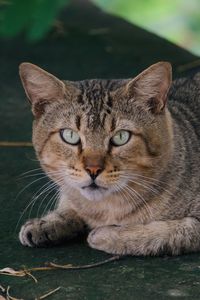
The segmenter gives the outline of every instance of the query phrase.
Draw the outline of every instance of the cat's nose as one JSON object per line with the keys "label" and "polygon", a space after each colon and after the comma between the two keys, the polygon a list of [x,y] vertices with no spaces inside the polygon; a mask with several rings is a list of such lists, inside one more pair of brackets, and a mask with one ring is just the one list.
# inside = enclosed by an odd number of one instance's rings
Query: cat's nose
{"label": "cat's nose", "polygon": [[85,169],[88,174],[89,174],[92,179],[93,180],[97,179],[96,178],[103,170],[100,166],[96,165],[91,165],[93,166],[87,166]]}

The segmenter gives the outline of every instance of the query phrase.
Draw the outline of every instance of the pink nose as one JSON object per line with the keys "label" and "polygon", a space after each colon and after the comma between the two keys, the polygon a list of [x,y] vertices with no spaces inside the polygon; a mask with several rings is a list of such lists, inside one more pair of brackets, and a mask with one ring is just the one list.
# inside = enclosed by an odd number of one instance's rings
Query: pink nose
{"label": "pink nose", "polygon": [[90,175],[93,180],[95,180],[97,176],[101,173],[103,169],[99,166],[97,165],[93,165],[91,166],[87,166],[85,169],[89,175]]}

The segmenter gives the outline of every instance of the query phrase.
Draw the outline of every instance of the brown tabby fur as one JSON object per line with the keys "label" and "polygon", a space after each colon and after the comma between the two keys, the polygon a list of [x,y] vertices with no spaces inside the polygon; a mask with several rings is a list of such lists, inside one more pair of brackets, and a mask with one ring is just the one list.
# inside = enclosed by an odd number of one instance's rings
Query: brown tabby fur
{"label": "brown tabby fur", "polygon": [[[57,209],[41,218],[30,220],[22,226],[19,237],[22,244],[28,246],[43,246],[60,243],[61,241],[73,238],[79,233],[88,232],[88,242],[91,247],[111,253],[119,254],[144,255],[178,254],[200,250],[200,159],[199,155],[200,135],[199,124],[200,104],[200,73],[190,78],[178,79],[171,84],[171,65],[166,62],[160,62],[145,70],[134,79],[122,80],[88,80],[76,82],[62,81],[36,66],[29,63],[20,64],[20,74],[25,91],[32,105],[32,110],[35,117],[33,128],[33,142],[37,156],[45,172],[60,187],[60,197]],[[81,143],[76,146],[69,145],[62,140],[59,133],[63,128],[71,128],[80,135]],[[133,135],[125,145],[116,147],[110,143],[111,137],[121,129],[129,130]],[[97,166],[102,170],[94,181],[101,187],[97,190],[82,189],[92,183],[86,168]]]}

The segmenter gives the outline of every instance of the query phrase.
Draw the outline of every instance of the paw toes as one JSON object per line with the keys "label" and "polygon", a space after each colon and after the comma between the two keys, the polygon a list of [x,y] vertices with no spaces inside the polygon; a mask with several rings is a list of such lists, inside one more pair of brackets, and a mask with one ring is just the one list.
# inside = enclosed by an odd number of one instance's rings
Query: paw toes
{"label": "paw toes", "polygon": [[101,245],[106,242],[106,232],[104,232],[103,228],[98,228],[93,230],[92,230],[89,235],[87,240],[88,242],[91,247],[95,247],[95,248]]}
{"label": "paw toes", "polygon": [[60,228],[57,223],[57,227],[58,226],[56,229],[56,225],[41,219],[34,219],[26,222],[22,227],[19,234],[19,238],[22,245],[32,247],[47,247],[51,245],[55,245],[60,243],[62,239],[61,231],[59,231],[61,227]]}
{"label": "paw toes", "polygon": [[32,239],[32,235],[31,231],[27,230],[25,226],[25,224],[21,229],[19,235],[20,243],[21,241],[22,245],[32,247],[34,247],[34,244]]}
{"label": "paw toes", "polygon": [[30,245],[34,246],[34,244],[32,240],[32,234],[29,230],[29,232],[27,232],[26,237],[27,237],[27,241],[28,241]]}
{"label": "paw toes", "polygon": [[109,253],[117,254],[118,252],[120,253],[119,249],[120,245],[118,237],[119,231],[118,233],[118,228],[115,226],[107,226],[103,227],[97,228],[91,231],[89,235],[87,240],[90,246],[90,247]]}
{"label": "paw toes", "polygon": [[31,220],[29,221],[23,225],[20,231],[19,236],[20,241],[24,246],[35,247],[43,246],[46,242],[46,238],[44,237],[44,233],[41,229],[41,225],[39,221],[37,220]]}

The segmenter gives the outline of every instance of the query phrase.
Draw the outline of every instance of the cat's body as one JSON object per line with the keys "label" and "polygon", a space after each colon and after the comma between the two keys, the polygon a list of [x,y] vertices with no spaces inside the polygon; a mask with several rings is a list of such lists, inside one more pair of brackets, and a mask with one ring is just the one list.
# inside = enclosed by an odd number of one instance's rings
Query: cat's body
{"label": "cat's body", "polygon": [[198,74],[191,78],[177,80],[173,83],[169,93],[168,105],[166,106],[167,95],[171,82],[171,72],[169,63],[157,63],[132,80],[91,80],[79,82],[62,82],[35,66],[26,63],[21,66],[21,77],[28,97],[32,102],[35,118],[33,132],[33,143],[38,157],[44,170],[60,187],[60,199],[57,209],[41,219],[30,220],[21,228],[20,237],[22,244],[30,246],[42,246],[59,243],[63,240],[70,239],[82,232],[89,231],[88,242],[91,247],[111,253],[141,255],[177,254],[200,250],[200,156],[199,152],[200,138],[200,123],[198,119],[200,112],[200,75]]}

